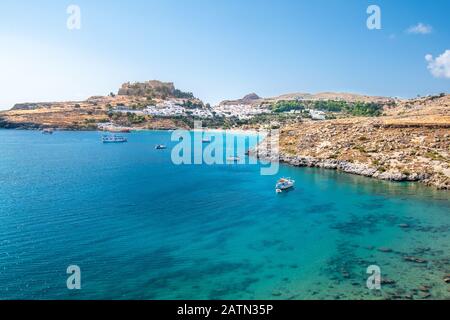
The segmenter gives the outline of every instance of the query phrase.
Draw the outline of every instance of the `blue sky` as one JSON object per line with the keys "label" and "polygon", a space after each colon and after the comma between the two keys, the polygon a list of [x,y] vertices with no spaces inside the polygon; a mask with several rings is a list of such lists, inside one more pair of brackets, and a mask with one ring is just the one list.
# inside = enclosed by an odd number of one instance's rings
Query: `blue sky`
{"label": "blue sky", "polygon": [[[191,91],[206,102],[216,103],[223,99],[238,98],[252,91],[264,97],[291,92],[343,91],[379,95],[409,97],[448,91],[450,80],[445,73],[431,72],[427,65],[434,61],[438,68],[448,68],[448,57],[434,60],[450,49],[450,1],[380,0],[367,1],[363,0],[181,0],[75,0],[69,1],[1,0],[0,8],[0,109],[10,108],[16,102],[84,99],[92,95],[103,95],[117,90],[122,82],[156,79],[173,82],[182,90]],[[366,26],[367,8],[371,3],[381,7],[382,30],[369,30]],[[67,6],[77,4],[81,10],[81,30],[67,30]],[[428,61],[424,58],[428,54],[432,55]]]}

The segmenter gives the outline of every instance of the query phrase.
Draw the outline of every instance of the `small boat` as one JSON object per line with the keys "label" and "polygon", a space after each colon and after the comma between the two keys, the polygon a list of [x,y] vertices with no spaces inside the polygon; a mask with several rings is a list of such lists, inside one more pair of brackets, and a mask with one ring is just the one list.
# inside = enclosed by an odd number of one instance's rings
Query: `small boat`
{"label": "small boat", "polygon": [[275,187],[277,193],[281,193],[284,191],[286,191],[294,187],[295,181],[289,178],[283,178],[279,179]]}
{"label": "small boat", "polygon": [[230,156],[232,157],[228,157],[227,160],[229,162],[239,162],[241,160],[240,157],[236,156]]}
{"label": "small boat", "polygon": [[53,134],[54,130],[52,129],[43,129],[42,132],[42,134],[51,134],[49,135]]}
{"label": "small boat", "polygon": [[127,142],[127,138],[124,137],[119,135],[112,135],[108,136],[103,136],[102,138],[102,142],[105,143],[123,143]]}
{"label": "small boat", "polygon": [[202,138],[202,143],[211,143],[211,139],[209,138],[204,138],[203,140]]}
{"label": "small boat", "polygon": [[161,145],[156,145],[155,148],[157,150],[162,150],[167,149],[167,146],[163,145],[159,144]]}

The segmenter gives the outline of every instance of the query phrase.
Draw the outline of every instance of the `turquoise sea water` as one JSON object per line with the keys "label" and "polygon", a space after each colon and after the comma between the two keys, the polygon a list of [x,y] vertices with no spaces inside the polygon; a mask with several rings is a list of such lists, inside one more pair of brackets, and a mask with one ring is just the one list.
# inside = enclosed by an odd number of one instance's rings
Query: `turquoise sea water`
{"label": "turquoise sea water", "polygon": [[[57,132],[51,136],[29,131],[0,130],[0,299],[334,299],[425,298],[450,299],[449,285],[442,280],[450,271],[450,212],[449,193],[415,184],[396,184],[325,170],[281,166],[277,176],[261,176],[259,165],[196,165],[176,166],[171,163],[170,150],[156,151],[154,145],[161,143],[173,146],[168,132],[131,133],[128,144],[106,145],[100,144],[100,134],[95,132]],[[369,291],[366,286],[368,265],[379,265],[383,277],[396,283],[383,285],[381,291]],[[78,265],[81,269],[82,290],[70,292],[66,287],[68,265]],[[291,176],[298,184],[294,191],[279,195],[274,192],[275,180],[281,176]],[[423,259],[423,263],[407,261],[405,255]],[[429,294],[419,289],[429,285]]]}

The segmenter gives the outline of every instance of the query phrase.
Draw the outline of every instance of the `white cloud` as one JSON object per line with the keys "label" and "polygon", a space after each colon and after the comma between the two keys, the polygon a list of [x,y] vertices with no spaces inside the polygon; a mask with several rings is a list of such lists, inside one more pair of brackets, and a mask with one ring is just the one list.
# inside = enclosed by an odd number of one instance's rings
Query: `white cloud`
{"label": "white cloud", "polygon": [[420,34],[424,35],[426,34],[430,34],[433,30],[432,26],[421,23],[418,23],[417,25],[409,27],[406,31],[407,33],[412,34]]}
{"label": "white cloud", "polygon": [[439,56],[435,58],[430,54],[425,55],[425,59],[428,63],[428,66],[427,66],[433,76],[437,78],[446,78],[450,79],[450,50],[446,50],[444,53]]}

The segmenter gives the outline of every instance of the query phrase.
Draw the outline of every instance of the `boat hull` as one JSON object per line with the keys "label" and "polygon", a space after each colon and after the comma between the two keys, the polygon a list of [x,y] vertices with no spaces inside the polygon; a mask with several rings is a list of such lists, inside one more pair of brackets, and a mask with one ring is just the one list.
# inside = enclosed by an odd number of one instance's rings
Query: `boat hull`
{"label": "boat hull", "polygon": [[124,140],[126,141],[104,141],[102,142],[106,144],[121,143],[125,143],[128,141]]}

